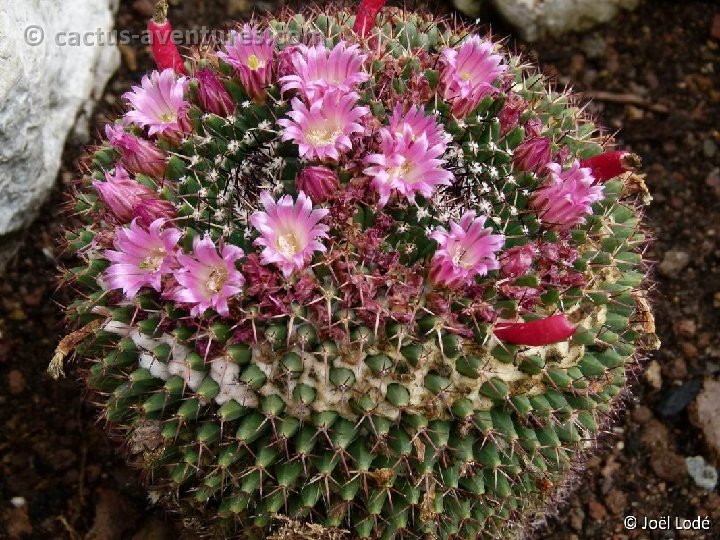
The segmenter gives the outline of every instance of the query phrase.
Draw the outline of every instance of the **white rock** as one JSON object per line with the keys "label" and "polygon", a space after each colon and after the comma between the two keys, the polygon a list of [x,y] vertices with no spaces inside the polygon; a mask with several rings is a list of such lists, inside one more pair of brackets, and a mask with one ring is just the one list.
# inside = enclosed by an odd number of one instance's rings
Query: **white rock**
{"label": "white rock", "polygon": [[508,22],[515,27],[519,35],[527,41],[533,41],[547,35],[554,36],[565,32],[586,30],[598,23],[606,22],[613,18],[621,9],[634,9],[639,4],[639,0],[492,0],[495,7]]}
{"label": "white rock", "polygon": [[709,491],[714,490],[718,482],[718,471],[711,465],[705,462],[704,458],[701,456],[696,456],[692,457],[686,457],[686,462],[689,476],[692,478],[697,486]]}
{"label": "white rock", "polygon": [[[0,0],[0,272],[14,252],[18,235],[32,219],[50,191],[56,179],[66,138],[76,124],[86,132],[94,102],[100,98],[106,83],[119,65],[119,54],[108,34],[113,28],[117,0],[64,0],[61,6],[54,0]],[[88,43],[72,46],[68,44],[76,33]],[[106,45],[96,44],[101,31]]]}

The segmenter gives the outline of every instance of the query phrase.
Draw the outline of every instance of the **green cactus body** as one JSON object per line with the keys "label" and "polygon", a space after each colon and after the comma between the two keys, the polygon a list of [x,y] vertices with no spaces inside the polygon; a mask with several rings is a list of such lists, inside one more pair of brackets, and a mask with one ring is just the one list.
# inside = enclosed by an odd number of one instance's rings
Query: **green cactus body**
{"label": "green cactus body", "polygon": [[[265,22],[273,36],[320,36],[329,50],[342,40],[361,44],[367,80],[356,84],[357,103],[369,109],[363,121],[365,133],[341,159],[304,159],[276,123],[293,107],[274,78],[258,97],[232,66],[209,52],[192,62],[191,73],[203,67],[212,71],[232,99],[228,114],[214,114],[201,107],[202,78],[187,85],[187,125],[181,135],[151,137],[168,162],[163,176],[133,171],[134,177],[177,211],[171,222],[182,233],[177,248],[191,254],[194,240],[207,234],[218,245],[234,245],[245,251],[235,264],[245,278],[243,292],[232,294],[225,314],[219,308],[191,314],[189,305],[147,285],[132,297],[107,287],[108,258],[117,221],[91,185],[120,163],[122,153],[107,142],[98,148],[76,195],[76,209],[86,223],[66,236],[82,264],[68,272],[67,282],[80,291],[68,314],[78,328],[93,322],[94,330],[76,349],[87,362],[87,382],[97,393],[109,426],[126,434],[130,449],[152,478],[151,490],[167,503],[185,510],[187,522],[214,537],[263,538],[278,532],[278,518],[288,518],[310,538],[332,538],[343,531],[360,538],[511,538],[542,516],[549,501],[563,490],[574,468],[615,409],[639,350],[653,344],[652,320],[642,289],[644,274],[639,206],[629,173],[603,183],[603,195],[579,224],[559,229],[546,223],[531,201],[548,173],[520,167],[517,149],[532,136],[547,138],[552,158],[563,166],[604,152],[597,130],[567,94],[555,92],[515,56],[502,56],[506,69],[491,92],[468,112],[458,112],[441,93],[446,75],[439,59],[445,49],[457,47],[470,29],[397,10],[382,14],[378,28],[365,41],[352,34],[352,16],[342,11],[286,14]],[[448,133],[443,166],[455,179],[412,201],[393,191],[384,204],[369,186],[363,156],[378,151],[378,133],[399,101],[417,104]],[[304,267],[284,276],[276,265],[260,263],[252,215],[260,209],[259,193],[298,195],[297,177],[308,164],[330,168],[337,183],[316,207],[328,209],[326,251],[316,251]],[[427,232],[461,218],[470,209],[487,217],[486,227],[505,238],[497,267],[458,285],[429,277],[438,245]],[[513,344],[494,335],[498,321],[539,321],[560,312],[576,328],[571,338],[540,345]],[[502,257],[531,245],[528,267],[515,276]],[[276,54],[294,43],[276,41]],[[137,126],[128,132],[146,138]]]}

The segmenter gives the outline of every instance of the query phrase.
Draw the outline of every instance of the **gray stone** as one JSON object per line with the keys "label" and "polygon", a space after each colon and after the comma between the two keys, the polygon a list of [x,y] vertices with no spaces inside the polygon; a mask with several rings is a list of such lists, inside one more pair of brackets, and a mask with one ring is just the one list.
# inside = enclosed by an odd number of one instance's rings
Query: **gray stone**
{"label": "gray stone", "polygon": [[674,278],[678,277],[679,273],[690,263],[690,257],[687,252],[670,250],[666,252],[662,261],[658,266],[659,273],[666,277]]}
{"label": "gray stone", "polygon": [[689,476],[691,477],[697,486],[709,491],[714,490],[718,482],[718,472],[713,466],[706,463],[702,456],[695,456],[693,457],[687,457],[686,462]]}
{"label": "gray stone", "polygon": [[609,21],[622,9],[633,9],[639,4],[639,0],[492,0],[495,7],[500,13],[516,30],[521,37],[528,41],[533,41],[545,36],[554,36],[571,31],[580,31],[588,29],[597,24]]}
{"label": "gray stone", "polygon": [[[76,126],[80,135],[87,137],[88,120],[96,100],[100,98],[106,83],[119,65],[119,54],[108,34],[113,28],[117,0],[64,0],[61,6],[54,0],[0,0],[0,273],[14,252],[23,230],[33,219],[55,183],[65,140]],[[80,45],[70,45],[76,35],[80,37]],[[101,38],[106,45],[98,44]]]}

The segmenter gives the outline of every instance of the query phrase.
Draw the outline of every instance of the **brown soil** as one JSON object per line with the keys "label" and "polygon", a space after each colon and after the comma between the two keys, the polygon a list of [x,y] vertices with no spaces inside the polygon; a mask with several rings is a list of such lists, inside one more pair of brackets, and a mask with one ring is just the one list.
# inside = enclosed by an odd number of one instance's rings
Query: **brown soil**
{"label": "brown soil", "polygon": [[[690,421],[692,403],[705,378],[717,378],[720,371],[720,177],[720,132],[720,5],[710,0],[653,0],[602,29],[527,46],[516,44],[558,80],[597,97],[589,107],[612,130],[619,129],[618,142],[642,155],[654,200],[647,219],[657,238],[647,256],[662,263],[654,289],[655,310],[663,348],[648,361],[649,371],[635,382],[627,413],[620,416],[612,433],[605,437],[566,505],[538,536],[551,539],[720,538],[720,494],[699,489],[685,471],[685,456],[712,456],[699,430]],[[73,374],[56,384],[43,373],[63,329],[60,306],[67,300],[55,291],[57,265],[63,263],[57,240],[62,233],[62,189],[73,177],[73,165],[83,145],[72,141],[67,147],[58,187],[0,284],[0,520],[0,538],[31,539],[157,540],[183,537],[180,521],[151,506],[135,472],[125,464],[96,422],[96,413]],[[218,26],[251,4],[246,0],[184,2],[172,10],[176,28]],[[95,126],[119,110],[119,95],[150,66],[147,51],[139,45],[123,48],[124,67],[110,84]],[[710,531],[628,531],[622,523],[627,514],[642,518],[710,516]],[[139,31],[148,15],[149,0],[122,1],[117,27]],[[508,33],[499,21],[491,19],[496,34]]]}

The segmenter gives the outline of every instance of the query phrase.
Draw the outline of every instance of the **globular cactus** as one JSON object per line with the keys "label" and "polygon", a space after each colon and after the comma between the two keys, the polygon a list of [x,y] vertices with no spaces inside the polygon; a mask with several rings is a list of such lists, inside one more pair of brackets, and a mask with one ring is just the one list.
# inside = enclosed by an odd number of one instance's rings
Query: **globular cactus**
{"label": "globular cactus", "polygon": [[[154,72],[124,96],[129,109],[86,162],[87,172],[73,196],[79,227],[67,233],[67,242],[82,264],[67,271],[66,284],[78,292],[67,316],[77,330],[62,342],[58,358],[75,349],[109,428],[124,437],[130,457],[144,468],[154,497],[182,510],[188,524],[214,537],[285,538],[513,538],[537,521],[559,494],[616,409],[640,349],[654,345],[652,319],[642,286],[646,277],[639,209],[646,192],[641,176],[628,171],[631,155],[604,152],[608,142],[568,94],[551,90],[543,77],[473,29],[430,16],[388,9],[355,34],[353,14],[332,8],[283,14],[243,26],[217,51],[196,51],[181,70]],[[278,531],[277,519],[292,520]]]}

